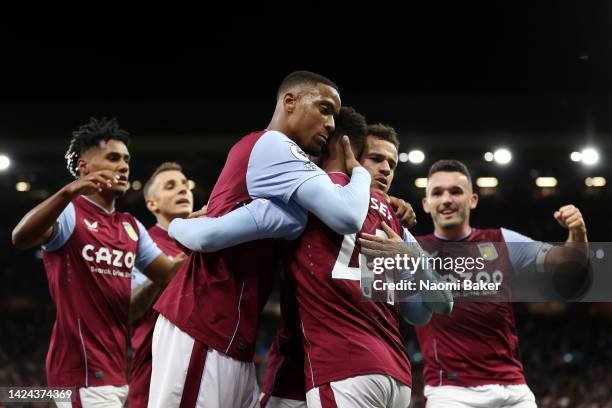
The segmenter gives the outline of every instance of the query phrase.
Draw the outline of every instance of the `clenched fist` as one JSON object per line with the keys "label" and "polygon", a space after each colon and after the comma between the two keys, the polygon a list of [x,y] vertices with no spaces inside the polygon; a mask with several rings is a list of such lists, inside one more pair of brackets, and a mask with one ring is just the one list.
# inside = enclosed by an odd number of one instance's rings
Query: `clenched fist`
{"label": "clenched fist", "polygon": [[585,222],[579,209],[570,204],[561,207],[554,213],[554,217],[562,227],[568,229],[570,236],[569,241],[583,242],[586,241],[586,227]]}

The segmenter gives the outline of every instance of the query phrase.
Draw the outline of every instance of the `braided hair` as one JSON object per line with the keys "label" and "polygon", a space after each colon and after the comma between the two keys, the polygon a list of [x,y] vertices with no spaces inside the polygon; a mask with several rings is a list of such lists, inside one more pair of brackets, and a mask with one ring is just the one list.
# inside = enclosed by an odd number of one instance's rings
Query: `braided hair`
{"label": "braided hair", "polygon": [[89,122],[83,125],[77,130],[72,133],[72,138],[65,156],[68,171],[77,179],[79,175],[77,163],[83,153],[92,148],[99,146],[100,141],[117,140],[129,145],[129,133],[120,128],[116,118],[108,119],[104,117],[103,119],[90,118]]}

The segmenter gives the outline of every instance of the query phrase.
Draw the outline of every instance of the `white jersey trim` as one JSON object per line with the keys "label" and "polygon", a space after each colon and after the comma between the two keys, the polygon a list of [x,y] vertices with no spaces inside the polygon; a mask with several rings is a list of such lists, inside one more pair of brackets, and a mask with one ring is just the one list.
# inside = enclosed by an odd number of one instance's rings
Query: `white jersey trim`
{"label": "white jersey trim", "polygon": [[241,306],[241,302],[243,294],[245,282],[243,280],[240,296],[238,302],[238,319],[235,328],[234,332],[231,339],[225,352],[227,355],[229,351],[237,333],[240,323],[241,314],[240,310]]}
{"label": "white jersey trim", "polygon": [[77,321],[79,333],[80,340],[83,348],[84,359],[85,365],[85,387],[89,387],[88,382],[88,377],[89,377],[88,373],[88,369],[87,354],[85,345],[82,333],[80,319],[77,319]]}

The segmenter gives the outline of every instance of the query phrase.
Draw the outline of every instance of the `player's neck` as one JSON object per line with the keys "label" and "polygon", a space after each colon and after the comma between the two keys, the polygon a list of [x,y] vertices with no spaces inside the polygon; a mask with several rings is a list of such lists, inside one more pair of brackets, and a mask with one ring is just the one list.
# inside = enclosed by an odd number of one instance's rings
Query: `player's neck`
{"label": "player's neck", "polygon": [[288,129],[284,124],[285,121],[278,117],[278,116],[275,111],[275,113],[270,122],[266,128],[266,130],[271,131],[277,131],[282,133],[286,135],[289,139],[293,140]]}
{"label": "player's neck", "polygon": [[107,211],[112,212],[115,208],[115,195],[105,195],[98,193],[96,193],[91,195],[85,196],[90,200],[94,202]]}
{"label": "player's neck", "polygon": [[471,232],[471,228],[468,223],[468,225],[451,228],[442,228],[436,225],[434,231],[436,236],[442,238],[446,240],[454,241],[462,239],[468,236]]}
{"label": "player's neck", "polygon": [[177,218],[175,217],[169,217],[162,214],[155,214],[157,222],[158,226],[159,225],[166,230],[168,230],[169,226],[169,225],[174,218]]}

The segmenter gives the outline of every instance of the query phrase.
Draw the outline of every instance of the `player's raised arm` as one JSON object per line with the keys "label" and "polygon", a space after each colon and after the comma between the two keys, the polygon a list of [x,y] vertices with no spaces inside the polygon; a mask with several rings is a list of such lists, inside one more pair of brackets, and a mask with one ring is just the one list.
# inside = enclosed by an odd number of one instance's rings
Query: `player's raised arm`
{"label": "player's raised arm", "polygon": [[359,165],[355,158],[347,136],[343,136],[342,143],[345,155],[346,167],[351,176],[351,180],[349,184],[341,188],[334,184],[327,178],[318,178],[308,180],[298,187],[292,198],[295,202],[315,215],[338,234],[350,234],[358,232],[361,228],[367,214],[369,202],[371,177],[368,171]]}
{"label": "player's raised arm", "polygon": [[[563,297],[572,298],[584,292],[591,283],[588,266],[588,241],[585,222],[578,208],[572,205],[564,205],[552,215],[562,227],[568,229],[568,237],[564,245],[552,245],[548,243],[537,241],[511,230],[503,228],[501,230],[507,245],[510,258],[514,271],[520,275],[526,272],[536,272],[535,277],[542,286],[546,297],[550,296],[557,297],[559,288],[563,288]],[[555,287],[554,293],[548,291]]]}
{"label": "player's raised arm", "polygon": [[204,252],[212,252],[243,243],[259,239],[274,238],[294,239],[304,230],[307,219],[307,214],[305,210],[293,203],[286,204],[276,199],[257,199],[246,205],[234,210],[223,216],[216,218],[205,217],[185,219],[176,219],[171,222],[168,232],[169,236],[185,247],[193,251]]}
{"label": "player's raised arm", "polygon": [[549,270],[557,270],[563,268],[570,262],[586,265],[588,258],[588,241],[586,224],[580,211],[573,205],[565,205],[560,208],[554,213],[554,217],[562,227],[568,230],[568,237],[564,246],[554,246],[546,258],[546,268]]}
{"label": "player's raised arm", "polygon": [[57,222],[59,217],[73,199],[81,195],[86,195],[100,192],[105,189],[110,189],[119,179],[117,174],[109,170],[101,170],[87,175],[72,182],[61,189],[28,212],[19,222],[12,232],[12,241],[15,246],[20,249],[26,249],[44,244],[59,233],[63,223]]}

